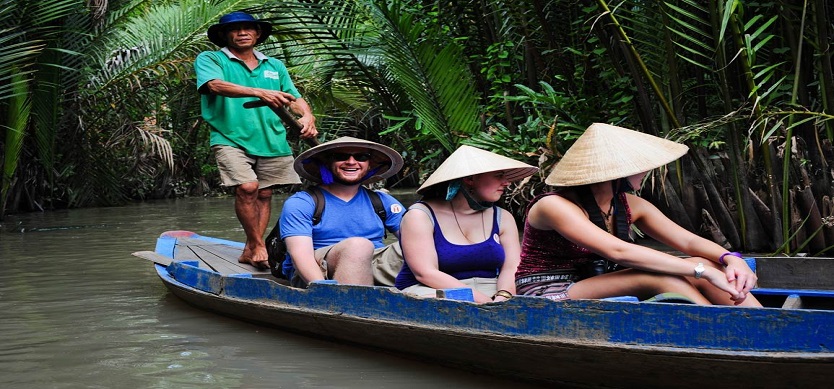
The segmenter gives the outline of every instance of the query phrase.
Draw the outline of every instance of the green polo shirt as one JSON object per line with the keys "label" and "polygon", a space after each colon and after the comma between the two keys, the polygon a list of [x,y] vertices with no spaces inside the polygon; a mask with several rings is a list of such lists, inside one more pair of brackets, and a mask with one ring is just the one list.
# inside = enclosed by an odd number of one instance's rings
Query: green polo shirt
{"label": "green polo shirt", "polygon": [[[292,156],[292,151],[286,139],[286,130],[277,115],[268,107],[248,109],[243,107],[243,102],[255,100],[252,98],[231,98],[210,94],[201,94],[201,108],[202,116],[211,126],[210,145],[226,145],[243,149],[248,154],[260,157]],[[197,57],[194,64],[197,77],[197,86],[198,90],[209,81],[217,79],[243,86],[284,91],[298,98],[302,97],[291,80],[284,64],[280,61],[255,51],[259,64],[255,69],[250,71],[243,61],[234,56],[227,48],[217,51],[208,51],[200,53]]]}

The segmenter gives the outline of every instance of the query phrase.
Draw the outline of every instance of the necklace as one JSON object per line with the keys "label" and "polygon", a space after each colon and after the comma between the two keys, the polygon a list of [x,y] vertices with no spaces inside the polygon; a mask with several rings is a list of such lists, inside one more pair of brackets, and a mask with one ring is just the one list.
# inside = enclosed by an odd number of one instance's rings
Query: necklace
{"label": "necklace", "polygon": [[609,208],[607,212],[603,211],[600,208],[600,212],[604,219],[606,227],[607,228],[609,233],[613,233],[613,227],[611,217],[614,210],[614,198],[612,198]]}
{"label": "necklace", "polygon": [[[459,223],[457,218],[456,213],[453,202],[450,201],[450,206],[453,212],[453,216],[455,220],[457,226],[459,230],[465,239],[470,243],[477,243],[470,240],[470,239],[463,231]],[[482,227],[481,232],[482,230],[484,240],[486,240],[485,229],[485,224],[484,220],[483,211],[480,211],[481,215],[482,223]]]}
{"label": "necklace", "polygon": [[612,201],[607,212],[603,211],[600,208],[600,212],[605,219],[608,220],[610,217],[613,211],[614,204],[613,199]]}

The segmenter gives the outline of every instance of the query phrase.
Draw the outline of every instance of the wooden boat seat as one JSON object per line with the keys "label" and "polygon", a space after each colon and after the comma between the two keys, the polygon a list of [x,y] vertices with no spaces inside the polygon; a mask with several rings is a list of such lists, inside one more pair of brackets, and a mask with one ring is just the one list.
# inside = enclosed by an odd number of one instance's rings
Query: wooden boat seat
{"label": "wooden boat seat", "polygon": [[794,309],[834,309],[834,258],[806,257],[760,257],[756,258],[746,258],[748,264],[756,273],[758,277],[757,287],[752,292],[764,306]]}

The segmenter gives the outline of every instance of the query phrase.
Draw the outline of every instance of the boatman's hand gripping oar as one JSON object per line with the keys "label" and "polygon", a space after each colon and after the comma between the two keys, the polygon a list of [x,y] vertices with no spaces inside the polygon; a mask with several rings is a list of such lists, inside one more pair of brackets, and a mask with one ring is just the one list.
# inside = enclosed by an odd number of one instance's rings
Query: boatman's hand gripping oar
{"label": "boatman's hand gripping oar", "polygon": [[[283,106],[276,108],[270,107],[273,111],[281,120],[287,130],[296,133],[301,133],[303,127],[287,109]],[[268,104],[262,100],[247,101],[243,105],[246,109],[268,106]],[[319,144],[318,140],[315,138],[303,138],[310,146],[315,146]]]}

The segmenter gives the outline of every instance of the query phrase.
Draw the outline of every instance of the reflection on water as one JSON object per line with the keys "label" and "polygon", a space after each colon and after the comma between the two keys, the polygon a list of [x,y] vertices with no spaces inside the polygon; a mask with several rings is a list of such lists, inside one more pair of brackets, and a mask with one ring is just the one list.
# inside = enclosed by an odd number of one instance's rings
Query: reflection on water
{"label": "reflection on water", "polygon": [[[149,262],[129,255],[134,251],[151,250],[161,231],[180,229],[225,239],[240,240],[243,233],[233,213],[232,199],[192,199],[137,204],[123,207],[85,209],[9,216],[0,229],[0,388],[173,388],[196,387],[235,388],[419,388],[445,386],[465,388],[520,387],[515,382],[470,374],[397,357],[385,353],[304,337],[231,319],[192,308],[167,292]],[[396,195],[407,206],[416,199],[412,196]],[[273,209],[280,209],[281,199],[276,197]]]}

